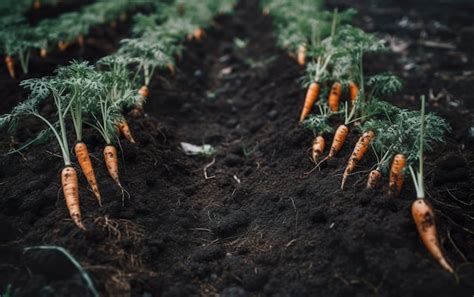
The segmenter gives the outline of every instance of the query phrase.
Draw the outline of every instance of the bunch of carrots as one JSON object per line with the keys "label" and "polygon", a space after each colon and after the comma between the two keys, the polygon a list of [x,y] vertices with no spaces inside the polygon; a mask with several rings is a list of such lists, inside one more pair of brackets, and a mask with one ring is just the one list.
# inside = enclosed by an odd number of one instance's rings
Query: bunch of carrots
{"label": "bunch of carrots", "polygon": [[[303,82],[307,89],[299,120],[300,124],[312,131],[314,136],[311,146],[311,160],[317,169],[324,162],[333,158],[341,151],[352,129],[359,131],[360,135],[349,157],[342,176],[341,189],[343,189],[350,175],[366,154],[372,152],[377,161],[368,175],[366,189],[376,189],[384,174],[388,175],[388,189],[392,196],[400,195],[404,182],[406,172],[409,167],[416,188],[418,198],[412,205],[412,215],[423,242],[429,251],[433,255],[443,268],[452,273],[453,269],[444,256],[437,237],[433,210],[425,198],[423,183],[423,152],[432,149],[433,144],[443,142],[443,135],[449,128],[444,120],[433,114],[424,114],[424,99],[422,99],[422,112],[403,110],[382,100],[400,91],[402,82],[396,77],[385,72],[365,78],[363,68],[363,58],[366,53],[385,50],[383,42],[372,35],[342,23],[351,18],[351,12],[340,14],[335,10],[332,14],[332,19],[327,17],[330,13],[323,11],[321,5],[313,4],[314,11],[305,6],[307,1],[263,0],[263,13],[273,15],[277,34],[277,41],[281,47],[290,51],[290,57],[295,58],[299,65],[307,67]],[[322,159],[326,146],[326,136],[334,131],[334,135],[327,155]],[[412,168],[417,160],[419,164],[419,170],[416,174]],[[342,122],[333,128],[330,123],[338,120]],[[306,16],[304,11],[311,11],[311,16]],[[343,97],[348,99],[340,107]]]}

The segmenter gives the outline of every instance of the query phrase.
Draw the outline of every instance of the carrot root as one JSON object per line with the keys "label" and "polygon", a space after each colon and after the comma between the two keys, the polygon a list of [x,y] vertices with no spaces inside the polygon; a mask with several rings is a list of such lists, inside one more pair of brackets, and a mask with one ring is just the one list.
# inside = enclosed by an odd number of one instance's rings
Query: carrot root
{"label": "carrot root", "polygon": [[312,83],[311,83],[307,91],[306,95],[303,109],[300,116],[300,122],[303,122],[306,117],[308,116],[311,111],[314,104],[317,99],[320,87],[318,83],[314,82]]}
{"label": "carrot root", "polygon": [[342,86],[341,83],[337,82],[335,82],[334,84],[333,82],[328,100],[328,104],[331,111],[333,112],[337,112],[339,108],[339,103],[342,90]]}
{"label": "carrot root", "polygon": [[389,181],[389,190],[390,194],[397,196],[399,195],[401,190],[403,186],[404,178],[404,173],[403,171],[406,165],[406,157],[402,154],[397,154],[394,158],[392,164],[390,172]]}
{"label": "carrot root", "polygon": [[121,134],[131,143],[136,143],[134,139],[128,124],[126,120],[123,120],[118,123],[118,128]]}
{"label": "carrot root", "polygon": [[69,46],[68,42],[62,41],[58,41],[58,45],[57,43],[58,48],[61,52],[65,51],[68,47]]}
{"label": "carrot root", "polygon": [[5,57],[5,61],[7,68],[9,74],[12,79],[15,79],[16,75],[15,73],[14,60],[10,55],[8,55]]}
{"label": "carrot root", "polygon": [[438,239],[435,222],[434,212],[431,206],[423,199],[418,199],[413,202],[411,210],[412,214],[414,220],[419,234],[425,246],[431,254],[438,262],[442,267],[451,273],[455,273],[452,267],[448,262],[444,255]]}
{"label": "carrot root", "polygon": [[349,159],[348,164],[344,172],[341,187],[342,190],[348,177],[350,173],[354,170],[357,163],[361,160],[368,148],[370,143],[374,137],[375,136],[373,132],[371,131],[367,131],[360,137]]}
{"label": "carrot root", "polygon": [[357,98],[359,93],[359,89],[357,85],[353,82],[350,82],[349,87],[349,96],[350,98],[351,106],[354,106],[355,102],[355,101]]}
{"label": "carrot root", "polygon": [[305,45],[301,45],[298,47],[297,56],[297,61],[300,66],[304,66],[306,63],[306,47]]}
{"label": "carrot root", "polygon": [[93,168],[92,164],[86,144],[83,142],[77,142],[74,148],[77,159],[82,171],[88,182],[92,190],[95,195],[97,201],[100,206],[102,205],[101,200],[101,195],[99,190],[98,185]]}
{"label": "carrot root", "polygon": [[312,155],[311,157],[314,163],[317,164],[319,156],[323,153],[325,146],[325,140],[322,136],[318,136],[313,140],[312,149]]}
{"label": "carrot root", "polygon": [[117,184],[118,186],[122,188],[119,177],[118,160],[117,151],[114,145],[106,145],[103,152],[104,158],[105,163],[109,174]]}
{"label": "carrot root", "polygon": [[62,169],[61,176],[61,180],[62,186],[67,208],[68,208],[70,216],[77,227],[81,229],[85,230],[84,226],[81,219],[81,215],[79,197],[78,180],[76,170],[72,166],[68,166]]}
{"label": "carrot root", "polygon": [[382,176],[382,174],[379,170],[375,169],[376,170],[372,170],[369,174],[369,176],[366,187],[368,189],[374,189],[377,187],[378,183]]}
{"label": "carrot root", "polygon": [[40,51],[40,57],[42,58],[46,58],[47,54],[47,49],[45,48],[41,48]]}

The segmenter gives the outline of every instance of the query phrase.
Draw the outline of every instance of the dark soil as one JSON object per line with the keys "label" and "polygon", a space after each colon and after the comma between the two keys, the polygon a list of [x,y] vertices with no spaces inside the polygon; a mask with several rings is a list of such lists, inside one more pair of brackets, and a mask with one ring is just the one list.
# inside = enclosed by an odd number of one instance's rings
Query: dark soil
{"label": "dark soil", "polygon": [[[11,283],[13,296],[87,296],[89,292],[73,267],[56,253],[31,251],[23,255],[22,248],[35,245],[59,245],[70,251],[91,276],[98,290],[106,296],[294,296],[470,296],[474,291],[474,268],[470,262],[474,259],[472,195],[473,156],[472,115],[472,42],[473,32],[466,4],[446,5],[433,2],[428,10],[411,1],[401,8],[390,2],[360,5],[359,25],[384,37],[391,36],[411,43],[404,51],[371,58],[366,61],[368,74],[390,69],[405,79],[404,92],[389,99],[402,107],[419,108],[418,96],[432,88],[434,95],[445,89],[439,100],[431,100],[429,108],[447,118],[453,128],[445,143],[427,157],[427,187],[430,201],[436,209],[438,232],[447,256],[456,268],[456,278],[444,271],[431,257],[419,239],[410,214],[410,204],[416,196],[409,178],[399,198],[388,197],[386,177],[380,190],[364,191],[366,173],[375,160],[367,158],[350,178],[345,190],[339,190],[342,170],[358,135],[353,134],[341,153],[321,170],[306,174],[312,167],[307,151],[313,135],[296,125],[304,94],[297,81],[304,72],[285,53],[275,47],[270,18],[261,16],[255,1],[241,1],[234,15],[217,17],[202,43],[189,43],[175,77],[161,73],[154,79],[145,117],[128,120],[139,144],[122,143],[123,159],[120,164],[123,184],[131,197],[124,200],[100,161],[103,144],[98,135],[88,130],[86,134],[104,201],[103,207],[99,208],[81,175],[81,205],[87,232],[73,227],[60,192],[59,177],[62,161],[55,155],[58,151],[53,142],[0,160],[0,289]],[[214,145],[219,151],[214,157],[187,157],[180,149],[180,142]],[[419,37],[422,31],[429,31],[429,37],[454,44],[455,49],[425,48]],[[453,66],[448,60],[452,51],[468,58]],[[405,28],[397,25],[405,15],[418,26]],[[433,18],[448,27],[451,34],[432,27]],[[6,111],[15,103],[10,94],[0,105]],[[60,64],[67,57],[52,55],[50,64]],[[19,138],[31,136],[34,127],[19,131]],[[236,47],[235,38],[249,42],[245,48]],[[2,72],[2,90],[11,87]],[[343,8],[354,1],[330,2]],[[20,91],[11,90],[19,100]],[[5,138],[2,147],[9,146]]]}

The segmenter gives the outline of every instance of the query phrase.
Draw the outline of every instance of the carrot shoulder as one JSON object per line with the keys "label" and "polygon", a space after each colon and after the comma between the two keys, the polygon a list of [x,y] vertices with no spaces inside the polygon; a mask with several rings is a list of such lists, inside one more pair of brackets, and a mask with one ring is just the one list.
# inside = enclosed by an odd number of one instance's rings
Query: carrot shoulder
{"label": "carrot shoulder", "polygon": [[104,156],[104,160],[109,174],[120,187],[121,187],[121,185],[119,177],[118,160],[117,151],[114,145],[106,145],[103,152]]}
{"label": "carrot shoulder", "polygon": [[297,56],[297,61],[300,66],[304,66],[306,62],[306,47],[305,45],[301,45],[298,47]]}
{"label": "carrot shoulder", "polygon": [[438,262],[441,266],[451,273],[455,273],[453,269],[445,257],[439,242],[435,223],[435,219],[433,210],[431,206],[423,199],[418,199],[413,202],[411,210],[412,214],[414,220],[419,234],[425,246],[432,255]]}
{"label": "carrot shoulder", "polygon": [[382,176],[382,174],[380,170],[374,169],[369,174],[369,176],[366,187],[368,189],[374,189],[376,188],[378,183]]}
{"label": "carrot shoulder", "polygon": [[68,166],[62,169],[61,176],[61,180],[62,186],[67,208],[68,208],[70,216],[78,228],[85,230],[84,226],[81,219],[81,215],[79,199],[78,180],[76,170],[72,166]]}
{"label": "carrot shoulder", "polygon": [[309,115],[316,100],[317,99],[320,88],[319,84],[316,82],[312,82],[309,87],[306,94],[304,105],[303,109],[300,116],[300,122],[303,122],[308,115]]}
{"label": "carrot shoulder", "polygon": [[323,153],[325,146],[325,141],[324,137],[320,136],[318,136],[313,140],[312,149],[312,156],[311,156],[314,163],[317,163],[317,161],[319,157]]}
{"label": "carrot shoulder", "polygon": [[406,165],[406,159],[405,155],[401,154],[397,154],[394,158],[391,167],[389,179],[389,189],[390,193],[398,196],[402,188],[404,180],[404,173],[403,171]]}
{"label": "carrot shoulder", "polygon": [[118,123],[118,128],[121,134],[131,143],[135,143],[135,141],[132,134],[128,124],[126,120],[124,119]]}
{"label": "carrot shoulder", "polygon": [[5,57],[5,61],[7,68],[8,72],[11,78],[15,79],[16,75],[15,73],[14,60],[10,55],[8,55]]}

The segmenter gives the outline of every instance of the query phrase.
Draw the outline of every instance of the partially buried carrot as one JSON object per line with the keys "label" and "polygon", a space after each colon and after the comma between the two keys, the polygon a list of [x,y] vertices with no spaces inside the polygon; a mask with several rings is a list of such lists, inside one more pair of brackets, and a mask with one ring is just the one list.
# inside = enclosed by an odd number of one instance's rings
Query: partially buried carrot
{"label": "partially buried carrot", "polygon": [[354,170],[357,163],[361,160],[365,153],[368,149],[370,143],[374,137],[375,136],[373,132],[371,131],[367,131],[360,137],[349,159],[348,164],[344,172],[342,181],[341,185],[341,189],[343,189],[345,183],[350,173]]}
{"label": "partially buried carrot", "polygon": [[382,176],[382,174],[379,170],[375,169],[369,173],[369,176],[366,187],[368,189],[375,189],[378,183]]}
{"label": "partially buried carrot", "polygon": [[92,164],[86,144],[83,142],[77,142],[74,148],[75,154],[77,158],[82,171],[88,182],[94,194],[99,205],[101,205],[101,197]]}
{"label": "partially buried carrot", "polygon": [[117,151],[114,145],[106,145],[103,152],[104,156],[104,160],[109,174],[119,186],[120,187],[122,187],[120,181],[119,177],[118,160]]}
{"label": "partially buried carrot", "polygon": [[40,56],[41,58],[45,58],[47,55],[47,49],[45,48],[41,48],[40,51]]}
{"label": "partially buried carrot", "polygon": [[305,45],[301,45],[298,47],[297,56],[297,61],[300,66],[304,66],[306,62],[306,47]]}
{"label": "partially buried carrot", "polygon": [[120,132],[130,143],[135,143],[135,141],[132,134],[128,124],[126,120],[124,119],[117,124],[117,125]]}
{"label": "partially buried carrot", "polygon": [[441,266],[451,273],[455,273],[453,269],[446,259],[444,255],[438,239],[435,221],[434,213],[432,207],[423,198],[419,198],[413,202],[411,209],[412,215],[416,225],[419,234],[424,244],[428,250]]}
{"label": "partially buried carrot", "polygon": [[68,42],[62,41],[62,40],[57,42],[59,43],[57,44],[58,48],[61,52],[65,51],[69,45]]}
{"label": "partially buried carrot", "polygon": [[14,79],[16,77],[15,72],[14,63],[14,59],[9,55],[8,54],[5,58],[5,62],[7,67],[8,72],[10,76],[10,77]]}
{"label": "partially buried carrot", "polygon": [[82,222],[81,217],[80,205],[79,201],[78,180],[76,170],[71,166],[67,166],[62,170],[61,175],[61,180],[62,186],[67,208],[68,208],[70,216],[78,228],[85,230],[85,228]]}
{"label": "partially buried carrot", "polygon": [[201,41],[204,34],[204,30],[201,28],[196,28],[193,33],[193,37],[198,41]]}
{"label": "partially buried carrot", "polygon": [[354,82],[350,82],[349,85],[349,96],[351,104],[351,106],[354,106],[355,102],[355,101],[357,98],[359,93],[359,89],[357,85]]}
{"label": "partially buried carrot", "polygon": [[392,164],[389,177],[389,190],[391,194],[395,195],[399,195],[400,192],[402,188],[404,180],[404,172],[403,172],[406,165],[406,159],[405,155],[401,154],[397,154],[394,158]]}
{"label": "partially buried carrot", "polygon": [[172,63],[168,63],[167,66],[168,69],[172,75],[175,75],[175,65]]}
{"label": "partially buried carrot", "polygon": [[314,163],[317,163],[319,157],[320,157],[324,150],[325,146],[325,141],[324,137],[320,136],[318,136],[313,140],[312,149],[312,159]]}
{"label": "partially buried carrot", "polygon": [[349,132],[349,128],[345,125],[341,124],[337,129],[334,136],[329,153],[326,159],[330,159],[334,157],[341,149],[347,137]]}
{"label": "partially buried carrot", "polygon": [[319,84],[316,82],[312,82],[309,87],[306,94],[304,105],[303,109],[300,116],[300,122],[303,122],[307,116],[308,116],[311,111],[314,104],[317,99],[320,88]]}
{"label": "partially buried carrot", "polygon": [[334,84],[333,82],[328,100],[328,105],[332,112],[337,112],[339,108],[339,104],[341,93],[342,86],[341,83],[337,82],[335,82]]}

